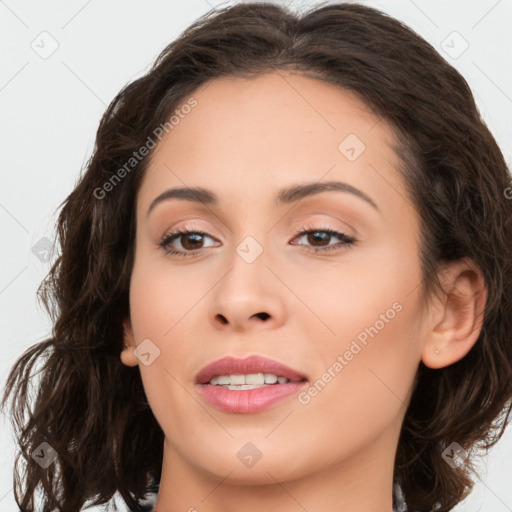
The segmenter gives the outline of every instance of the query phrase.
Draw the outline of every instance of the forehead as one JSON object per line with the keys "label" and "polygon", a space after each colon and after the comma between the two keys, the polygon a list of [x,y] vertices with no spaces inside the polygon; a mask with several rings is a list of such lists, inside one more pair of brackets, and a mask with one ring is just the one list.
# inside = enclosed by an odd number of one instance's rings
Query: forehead
{"label": "forehead", "polygon": [[[193,108],[176,107],[173,127],[162,139],[153,154],[142,185],[140,197],[145,206],[165,186],[195,186],[237,192],[242,184],[253,194],[285,187],[292,182],[343,179],[381,194],[382,174],[396,187],[402,188],[395,170],[401,163],[392,148],[396,138],[390,125],[377,115],[352,92],[326,82],[294,73],[278,71],[252,78],[226,77],[214,79],[202,85],[190,95],[196,101]],[[181,106],[190,103],[189,97],[182,101]]]}

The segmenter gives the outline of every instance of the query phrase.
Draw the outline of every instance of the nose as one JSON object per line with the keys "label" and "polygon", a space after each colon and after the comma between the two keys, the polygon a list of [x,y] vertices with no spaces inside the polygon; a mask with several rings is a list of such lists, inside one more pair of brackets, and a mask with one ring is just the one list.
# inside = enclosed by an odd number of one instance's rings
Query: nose
{"label": "nose", "polygon": [[257,329],[277,329],[286,321],[285,292],[283,285],[276,276],[276,272],[269,269],[264,252],[254,261],[249,263],[237,254],[232,259],[232,265],[230,269],[212,290],[209,312],[210,321],[216,329],[239,332]]}

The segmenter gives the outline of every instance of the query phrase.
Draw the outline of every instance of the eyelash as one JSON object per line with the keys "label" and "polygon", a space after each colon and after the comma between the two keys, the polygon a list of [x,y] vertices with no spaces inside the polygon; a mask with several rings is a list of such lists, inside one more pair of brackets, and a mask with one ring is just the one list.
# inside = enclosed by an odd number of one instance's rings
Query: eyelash
{"label": "eyelash", "polygon": [[[204,248],[183,252],[170,248],[170,244],[175,240],[186,234],[196,234],[212,238],[207,232],[196,229],[183,228],[170,233],[167,233],[163,236],[159,245],[168,254],[175,256],[192,256],[199,253],[204,250]],[[316,228],[309,226],[303,226],[297,230],[294,239],[300,236],[306,235],[311,233],[320,232],[328,234],[330,237],[335,236],[339,238],[343,243],[343,247],[347,249],[352,248],[357,241],[355,238],[351,237],[344,233],[327,228]],[[328,246],[324,248],[313,248],[308,250],[314,253],[321,253],[340,249],[340,246]]]}

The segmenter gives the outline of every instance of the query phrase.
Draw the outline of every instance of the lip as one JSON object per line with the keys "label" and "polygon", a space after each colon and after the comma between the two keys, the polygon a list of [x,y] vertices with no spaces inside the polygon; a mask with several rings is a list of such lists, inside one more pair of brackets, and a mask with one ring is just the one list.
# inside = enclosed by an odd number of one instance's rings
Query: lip
{"label": "lip", "polygon": [[[196,387],[203,398],[214,407],[225,412],[236,413],[254,413],[262,411],[296,394],[309,385],[309,380],[306,375],[279,362],[260,356],[251,356],[241,359],[230,356],[227,356],[212,362],[201,369],[196,376]],[[232,390],[209,384],[211,378],[220,375],[249,374],[252,373],[268,373],[284,377],[292,381],[284,384],[278,384],[266,385],[260,388],[248,390]]]}

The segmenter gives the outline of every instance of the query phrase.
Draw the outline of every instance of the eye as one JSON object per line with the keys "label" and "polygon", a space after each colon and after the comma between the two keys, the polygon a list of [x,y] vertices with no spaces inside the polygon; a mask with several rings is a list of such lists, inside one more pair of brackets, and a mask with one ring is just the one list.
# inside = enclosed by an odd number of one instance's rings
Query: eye
{"label": "eye", "polygon": [[[305,245],[310,244],[308,250],[317,253],[343,249],[352,247],[357,242],[354,238],[347,235],[345,233],[327,228],[314,228],[309,226],[299,228],[295,237],[290,243],[293,245]],[[216,246],[215,239],[205,232],[195,229],[182,228],[165,234],[162,239],[159,245],[164,249],[167,254],[179,256],[192,256],[202,252],[206,248]],[[205,239],[209,239],[215,241],[209,245],[205,245]],[[332,244],[331,239],[337,239],[338,243]],[[298,243],[293,241],[298,240]]]}
{"label": "eye", "polygon": [[[163,237],[159,245],[165,250],[167,254],[186,256],[197,254],[205,248],[204,242],[205,236],[213,241],[213,238],[203,231],[192,229],[182,228],[182,229],[167,233]],[[178,242],[180,247],[176,248],[176,241]]]}
{"label": "eye", "polygon": [[[312,252],[323,252],[352,247],[356,243],[355,239],[342,232],[337,231],[329,228],[323,228],[301,227],[298,231],[294,240],[303,240],[310,245]],[[333,245],[329,243],[334,238],[338,238],[338,243]],[[301,243],[292,243],[292,245],[304,245]]]}

